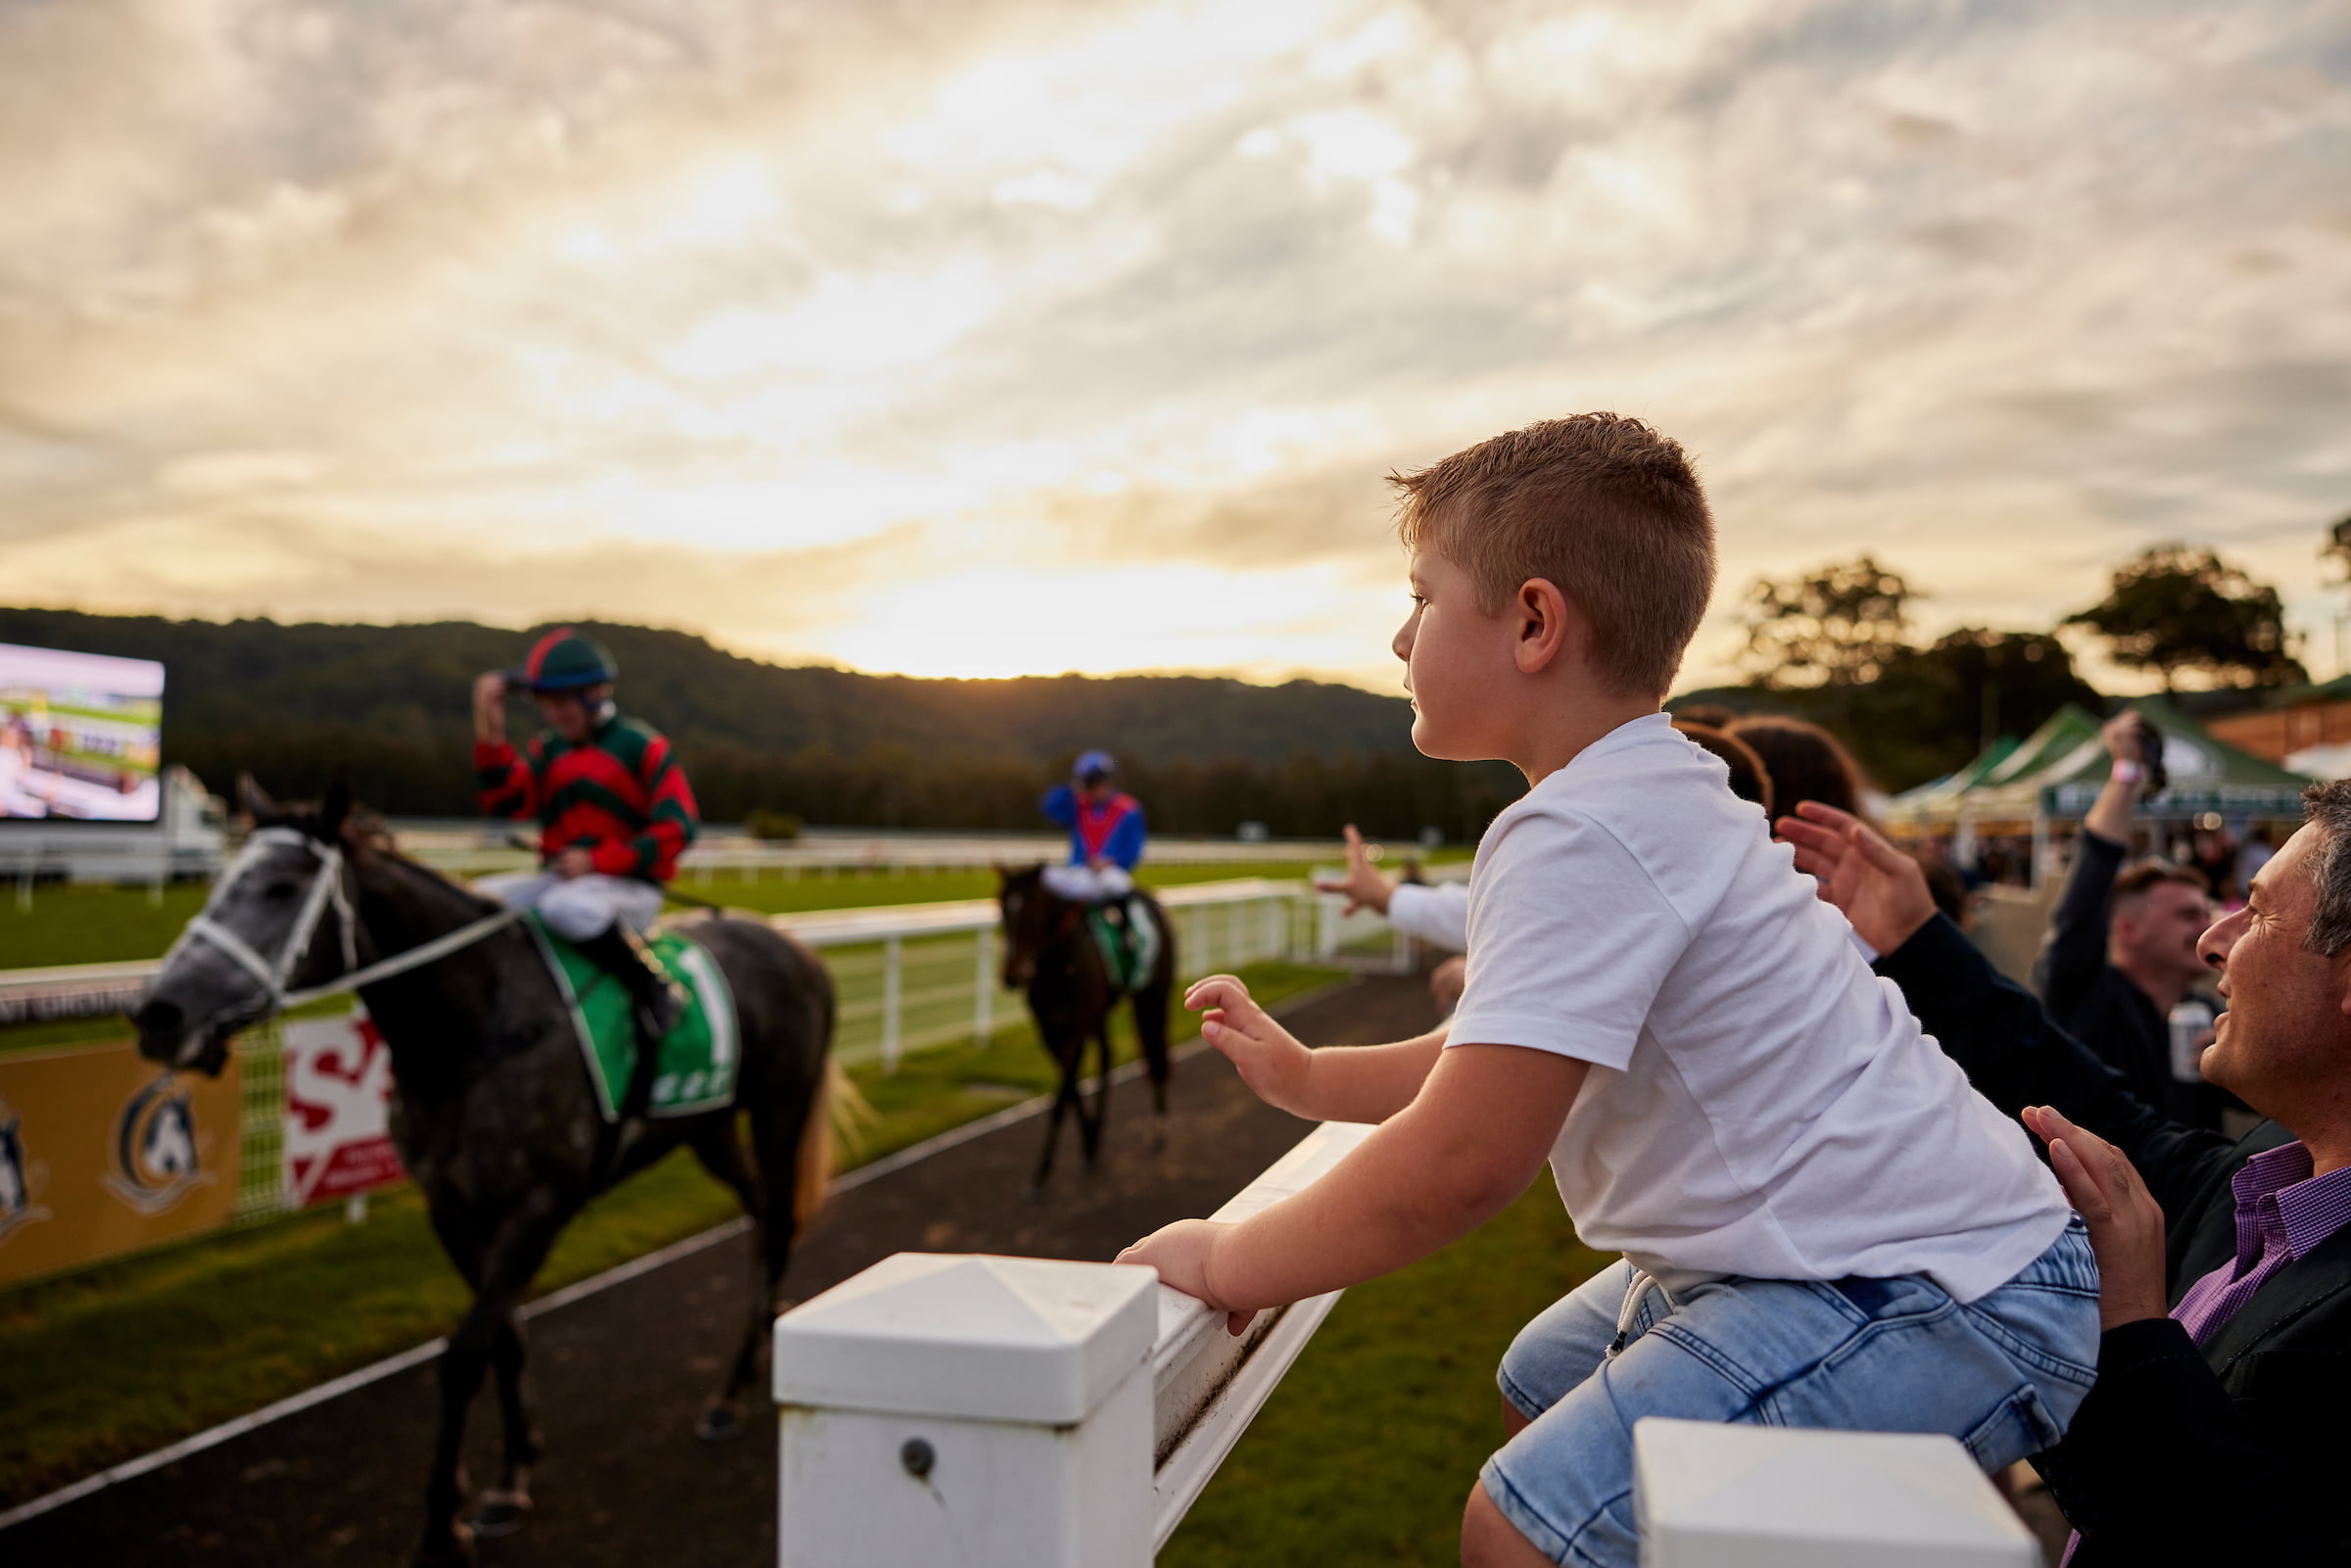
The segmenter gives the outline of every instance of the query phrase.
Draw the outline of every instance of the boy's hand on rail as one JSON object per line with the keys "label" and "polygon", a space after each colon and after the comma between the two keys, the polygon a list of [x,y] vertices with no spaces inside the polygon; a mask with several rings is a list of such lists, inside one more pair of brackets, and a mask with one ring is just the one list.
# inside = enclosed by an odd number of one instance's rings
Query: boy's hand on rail
{"label": "boy's hand on rail", "polygon": [[1116,1259],[1116,1262],[1140,1264],[1156,1268],[1162,1283],[1225,1313],[1227,1332],[1236,1338],[1245,1332],[1257,1309],[1234,1309],[1220,1298],[1211,1281],[1211,1259],[1219,1236],[1232,1227],[1207,1220],[1181,1219],[1126,1248]]}
{"label": "boy's hand on rail", "polygon": [[1918,863],[1857,817],[1820,802],[1807,800],[1797,807],[1801,816],[1780,818],[1775,826],[1778,836],[1794,846],[1796,867],[1818,879],[1820,896],[1845,914],[1860,938],[1879,954],[1895,952],[1935,915],[1935,905]]}
{"label": "boy's hand on rail", "polygon": [[1317,878],[1313,883],[1319,891],[1340,893],[1349,900],[1344,913],[1350,914],[1367,907],[1385,915],[1393,888],[1392,884],[1372,864],[1377,851],[1367,846],[1353,824],[1344,827],[1346,872],[1338,879]]}
{"label": "boy's hand on rail", "polygon": [[1205,1011],[1201,1026],[1203,1038],[1232,1062],[1247,1085],[1271,1106],[1304,1116],[1313,1053],[1280,1025],[1251,998],[1244,982],[1230,974],[1214,974],[1194,982],[1185,995],[1184,1006],[1191,1011]]}

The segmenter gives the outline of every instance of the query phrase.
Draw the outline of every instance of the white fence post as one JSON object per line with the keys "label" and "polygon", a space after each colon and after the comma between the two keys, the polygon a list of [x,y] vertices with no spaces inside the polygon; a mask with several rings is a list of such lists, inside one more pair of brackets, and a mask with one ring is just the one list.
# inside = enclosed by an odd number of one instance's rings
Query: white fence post
{"label": "white fence post", "polygon": [[2035,1568],[2042,1559],[2033,1539],[1955,1439],[1936,1435],[1844,1432],[1649,1418],[1635,1424],[1636,1506],[1642,1525],[1642,1568]]}
{"label": "white fence post", "polygon": [[779,1535],[781,1568],[839,1568],[866,1564],[964,1564],[974,1568],[1146,1568],[1152,1558],[1154,1412],[1152,1355],[1158,1318],[1156,1275],[1143,1267],[1025,1259],[900,1254],[806,1303],[775,1325],[773,1376],[781,1422]]}
{"label": "white fence post", "polygon": [[898,1067],[900,1052],[902,937],[893,933],[884,940],[884,958],[881,1048],[885,1072],[894,1073]]}
{"label": "white fence post", "polygon": [[984,1048],[992,1035],[992,1006],[996,983],[994,969],[994,928],[984,926],[976,934],[976,964],[974,1019],[974,1045]]}

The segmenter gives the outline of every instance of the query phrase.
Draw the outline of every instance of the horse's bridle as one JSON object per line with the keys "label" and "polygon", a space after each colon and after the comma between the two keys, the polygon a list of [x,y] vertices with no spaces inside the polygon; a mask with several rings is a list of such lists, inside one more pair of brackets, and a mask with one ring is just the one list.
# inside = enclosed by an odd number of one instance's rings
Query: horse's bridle
{"label": "horse's bridle", "polygon": [[[263,985],[272,1013],[287,1007],[295,993],[287,992],[286,981],[312,945],[321,919],[331,905],[338,917],[345,973],[357,968],[356,919],[343,884],[344,853],[339,845],[328,844],[293,828],[268,827],[253,831],[239,854],[216,881],[204,910],[190,922],[164,960],[167,967],[184,945],[192,941],[208,942],[251,974]],[[272,846],[302,846],[319,861],[317,874],[276,959],[264,958],[238,933],[213,917],[213,913],[243,878],[256,869]]]}
{"label": "horse's bridle", "polygon": [[[361,969],[358,964],[356,916],[344,886],[344,849],[290,827],[265,827],[253,831],[239,854],[217,880],[203,912],[192,920],[164,959],[165,967],[191,941],[206,942],[222,952],[262,983],[267,1003],[257,1019],[347,991],[418,968],[477,941],[518,919],[518,909],[502,909],[444,935]],[[317,874],[276,959],[266,959],[236,932],[213,918],[212,912],[242,878],[257,867],[269,847],[288,843],[308,850],[318,862]],[[313,942],[321,920],[330,906],[337,913],[343,970],[336,977],[299,990],[288,990],[285,983]]]}

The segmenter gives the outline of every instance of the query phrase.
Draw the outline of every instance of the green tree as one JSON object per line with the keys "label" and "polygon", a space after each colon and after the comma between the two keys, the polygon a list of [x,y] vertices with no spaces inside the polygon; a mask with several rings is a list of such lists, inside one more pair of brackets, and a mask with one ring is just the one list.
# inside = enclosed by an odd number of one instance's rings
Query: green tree
{"label": "green tree", "polygon": [[2215,687],[2274,687],[2306,681],[2308,676],[2292,652],[2296,640],[2284,629],[2279,594],[2207,549],[2173,544],[2154,546],[2113,572],[2106,598],[2066,618],[2063,624],[2085,626],[2108,643],[2109,656],[2126,667],[2158,672],[2167,692],[2177,691],[2183,672],[2200,673]]}
{"label": "green tree", "polygon": [[1757,579],[1747,592],[1744,616],[1749,638],[1742,658],[1753,685],[1779,689],[1856,686],[1875,680],[1908,645],[1910,602],[1919,597],[1902,577],[1864,555],[1788,580]]}

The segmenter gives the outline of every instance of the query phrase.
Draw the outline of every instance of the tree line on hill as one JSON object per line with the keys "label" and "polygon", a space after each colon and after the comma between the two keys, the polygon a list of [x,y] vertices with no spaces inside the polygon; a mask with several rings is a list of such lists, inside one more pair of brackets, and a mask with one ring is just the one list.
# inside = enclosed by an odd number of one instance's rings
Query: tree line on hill
{"label": "tree line on hill", "polygon": [[[1038,796],[1083,748],[1112,750],[1159,832],[1224,834],[1253,820],[1283,835],[1330,836],[1349,820],[1372,833],[1403,837],[1432,826],[1453,840],[1471,839],[1523,785],[1508,767],[1434,763],[1411,749],[1406,701],[1335,684],[1295,681],[1271,688],[1207,677],[1049,677],[980,681],[927,680],[762,664],[679,631],[581,622],[619,661],[621,704],[674,737],[707,819],[739,822],[761,810],[823,825],[955,830],[1034,829]],[[464,816],[475,811],[468,690],[478,672],[517,664],[535,635],[459,622],[397,626],[210,622],[0,607],[0,641],[160,660],[167,665],[164,751],[218,790],[246,770],[288,799],[317,792],[339,769],[377,809],[398,815]],[[517,695],[508,718],[511,734],[530,734],[537,717]]]}
{"label": "tree line on hill", "polygon": [[[1435,763],[1412,750],[1408,703],[1343,685],[1297,681],[1274,687],[1190,676],[936,681],[767,665],[679,631],[579,622],[617,656],[622,703],[674,737],[707,818],[737,822],[761,813],[845,827],[996,831],[1038,827],[1037,796],[1082,748],[1111,749],[1161,832],[1226,834],[1253,821],[1281,835],[1328,836],[1347,821],[1388,837],[1434,828],[1454,841],[1472,840],[1524,784],[1507,765]],[[1922,644],[1911,633],[1918,589],[1868,555],[1783,580],[1757,579],[1744,596],[1746,684],[1677,697],[1812,718],[1843,736],[1881,786],[1895,791],[1952,772],[1996,736],[2026,734],[2068,701],[2101,710],[2105,699],[2077,674],[2063,630],[2100,639],[2115,663],[2155,673],[2166,685],[2263,689],[2305,680],[2277,592],[2208,550],[2168,544],[2117,568],[2105,597],[2047,630],[1960,629]],[[342,770],[373,806],[396,815],[464,816],[474,811],[468,690],[476,673],[518,663],[533,635],[461,622],[394,626],[210,622],[0,607],[0,641],[161,660],[168,668],[164,753],[219,789],[246,770],[288,798],[314,793]],[[2351,568],[2351,518],[2325,552]],[[517,695],[508,728],[527,735],[537,718]]]}
{"label": "tree line on hill", "polygon": [[[1823,724],[1845,739],[1881,786],[1895,792],[1957,769],[2000,735],[2025,735],[2070,701],[2101,713],[2106,699],[2079,676],[2060,633],[2077,628],[2118,665],[2153,674],[2175,695],[2193,684],[2204,690],[2253,693],[2308,681],[2277,591],[2208,549],[2169,543],[2146,549],[2112,572],[2106,595],[2045,631],[1962,628],[1922,645],[1912,638],[1912,610],[1924,594],[1868,554],[1783,580],[1757,579],[1743,600],[1745,686],[1688,693],[1679,702],[1712,701],[1746,711],[1783,711]],[[2345,519],[2322,553],[2351,566],[2351,519]]]}

